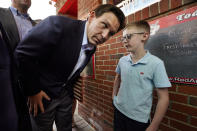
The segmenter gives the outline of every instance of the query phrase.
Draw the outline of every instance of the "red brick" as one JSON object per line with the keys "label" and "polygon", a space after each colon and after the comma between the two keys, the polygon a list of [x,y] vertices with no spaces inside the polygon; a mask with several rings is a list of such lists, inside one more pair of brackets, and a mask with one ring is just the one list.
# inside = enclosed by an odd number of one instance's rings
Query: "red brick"
{"label": "red brick", "polygon": [[100,88],[100,86],[99,84],[98,93],[99,93],[98,96],[103,95],[103,91],[104,93],[103,89]]}
{"label": "red brick", "polygon": [[[87,82],[87,84],[85,85],[96,87],[98,87],[98,84],[96,83],[91,82]],[[95,88],[94,89],[95,91]]]}
{"label": "red brick", "polygon": [[110,81],[114,81],[115,77],[115,76],[110,75],[106,75],[106,80]]}
{"label": "red brick", "polygon": [[95,70],[98,70],[100,66],[99,65],[95,65]]}
{"label": "red brick", "polygon": [[105,51],[105,55],[114,54],[118,53],[117,52],[117,49],[111,49],[113,50],[109,50]]}
{"label": "red brick", "polygon": [[168,110],[166,114],[166,116],[167,116],[174,119],[185,122],[187,122],[187,115],[184,115],[186,114],[175,112],[177,111]]}
{"label": "red brick", "polygon": [[188,4],[194,2],[196,0],[183,0],[183,2],[184,4]]}
{"label": "red brick", "polygon": [[187,104],[188,102],[188,96],[178,94],[170,93],[169,96],[170,96],[170,100],[173,101],[174,101]]}
{"label": "red brick", "polygon": [[123,53],[127,52],[126,48],[119,48],[118,51],[118,53]]}
{"label": "red brick", "polygon": [[111,91],[112,93],[113,88],[108,86],[103,85],[99,85],[99,88],[102,89],[103,92],[104,90],[107,91]]}
{"label": "red brick", "polygon": [[113,54],[115,55],[110,55],[110,59],[118,59],[118,60],[124,55],[122,54]]}
{"label": "red brick", "polygon": [[116,72],[114,71],[105,71],[105,75],[110,75],[115,76],[116,74]]}
{"label": "red brick", "polygon": [[87,102],[93,103],[91,105],[99,103],[94,99],[89,98],[91,97],[86,97],[85,95],[84,100],[85,101],[89,101]]}
{"label": "red brick", "polygon": [[105,101],[105,99],[103,103],[106,105],[109,105],[107,106],[113,107],[112,103],[112,99],[111,101]]}
{"label": "red brick", "polygon": [[175,111],[184,113],[188,114],[192,116],[197,116],[197,109],[194,107],[188,105],[184,105],[176,103],[171,103],[171,109],[175,110]]}
{"label": "red brick", "polygon": [[150,16],[152,17],[158,15],[159,12],[158,7],[158,3],[156,3],[150,6]]}
{"label": "red brick", "polygon": [[99,69],[102,70],[109,70],[109,66],[99,66]]}
{"label": "red brick", "polygon": [[170,126],[182,131],[193,131],[197,130],[197,128],[191,127],[192,126],[186,123],[180,122],[174,120],[170,120]]}
{"label": "red brick", "polygon": [[[110,97],[112,96],[112,91],[104,91],[104,95]],[[112,100],[110,100],[110,103]],[[112,99],[112,98],[111,99]]]}
{"label": "red brick", "polygon": [[161,0],[160,5],[160,13],[161,13],[165,12],[169,10],[169,0]]}
{"label": "red brick", "polygon": [[106,76],[100,75],[96,75],[96,79],[101,79],[105,80],[106,78]]}
{"label": "red brick", "polygon": [[112,99],[113,98],[109,95],[110,96],[102,95],[102,98],[106,101],[111,101]]}
{"label": "red brick", "polygon": [[[120,31],[113,36],[113,38],[117,37],[122,36],[122,30]],[[117,40],[117,42],[118,42],[118,41]]]}
{"label": "red brick", "polygon": [[110,65],[109,70],[111,70],[115,72],[116,66],[117,65],[113,66],[111,66]]}
{"label": "red brick", "polygon": [[197,126],[197,118],[193,117],[191,117],[191,125],[196,126]]}
{"label": "red brick", "polygon": [[135,21],[140,21],[141,19],[141,11],[139,11],[135,13]]}
{"label": "red brick", "polygon": [[99,56],[100,55],[104,55],[104,51],[96,51],[96,55]]}
{"label": "red brick", "polygon": [[167,125],[161,124],[159,127],[160,130],[163,131],[177,131],[177,129],[175,129],[171,127],[170,127]]}
{"label": "red brick", "polygon": [[143,20],[148,18],[149,16],[149,7],[145,8],[142,10],[142,18]]}
{"label": "red brick", "polygon": [[169,122],[169,119],[165,116],[167,115],[165,115],[161,123],[166,124],[170,123]]}
{"label": "red brick", "polygon": [[173,9],[182,5],[182,0],[171,0],[171,9]]}
{"label": "red brick", "polygon": [[[112,111],[111,113],[109,110],[104,110],[104,114],[105,114],[110,117],[113,118],[114,115]],[[104,102],[104,104],[105,104],[105,103]],[[112,107],[112,104],[111,105]]]}
{"label": "red brick", "polygon": [[119,47],[123,47],[125,46],[121,43],[117,43],[113,44],[110,44],[110,49],[119,48]]}
{"label": "red brick", "polygon": [[117,37],[117,43],[123,43],[121,41],[122,35],[121,35]]}
{"label": "red brick", "polygon": [[104,115],[104,119],[110,123],[114,122],[113,121],[113,118],[108,116],[109,115]]}
{"label": "red brick", "polygon": [[98,60],[109,60],[109,56],[101,56],[96,59]]}
{"label": "red brick", "polygon": [[172,83],[172,87],[168,88],[169,91],[173,91],[176,92],[177,85]]}
{"label": "red brick", "polygon": [[96,70],[96,74],[103,75],[104,75],[104,71],[98,70]]}
{"label": "red brick", "polygon": [[103,103],[99,103],[99,106],[103,107],[103,110],[108,110],[109,106]]}
{"label": "red brick", "polygon": [[108,4],[114,4],[114,0],[108,0],[107,3]]}
{"label": "red brick", "polygon": [[97,109],[102,112],[103,112],[104,109],[98,104]]}
{"label": "red brick", "polygon": [[128,16],[128,23],[131,23],[135,21],[134,16],[134,14],[132,14]]}
{"label": "red brick", "polygon": [[93,98],[97,98],[98,93],[97,92],[86,89],[84,91],[85,94],[83,95],[86,96]]}
{"label": "red brick", "polygon": [[112,37],[107,41],[104,43],[109,44],[116,43],[116,38]]}
{"label": "red brick", "polygon": [[91,106],[96,106],[94,104],[90,102],[85,98],[83,99],[83,103],[84,105],[86,110],[89,109],[89,110],[93,107]]}
{"label": "red brick", "polygon": [[109,46],[107,45],[102,45],[104,46],[99,46],[98,49],[99,51],[108,50],[109,48]]}
{"label": "red brick", "polygon": [[178,88],[178,92],[186,94],[191,95],[197,96],[197,87],[196,86],[192,86],[186,85],[188,86],[185,85],[180,86]]}
{"label": "red brick", "polygon": [[190,97],[189,105],[190,104],[194,106],[197,106],[197,97]]}
{"label": "red brick", "polygon": [[116,60],[110,60],[108,61],[104,61],[104,65],[116,65]]}
{"label": "red brick", "polygon": [[103,80],[100,80],[96,79],[95,82],[101,84],[103,84]]}
{"label": "red brick", "polygon": [[103,65],[103,61],[98,61],[98,60],[94,63],[97,65]]}
{"label": "red brick", "polygon": [[108,81],[104,81],[104,85],[110,86],[113,87],[113,82]]}
{"label": "red brick", "polygon": [[94,97],[94,95],[88,92],[90,92],[90,91],[86,89],[84,91],[84,96],[83,97],[87,96],[88,95],[90,97]]}

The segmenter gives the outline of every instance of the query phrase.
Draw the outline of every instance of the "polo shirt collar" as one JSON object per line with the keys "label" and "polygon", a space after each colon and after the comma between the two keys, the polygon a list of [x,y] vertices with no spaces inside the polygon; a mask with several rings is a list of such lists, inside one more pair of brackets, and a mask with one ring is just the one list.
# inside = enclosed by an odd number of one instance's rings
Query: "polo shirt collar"
{"label": "polo shirt collar", "polygon": [[147,61],[147,57],[151,55],[149,51],[147,49],[146,52],[145,56],[140,59],[137,63],[133,63],[131,58],[131,54],[128,54],[126,60],[127,58],[127,61],[131,62],[133,64],[147,64],[148,60]]}

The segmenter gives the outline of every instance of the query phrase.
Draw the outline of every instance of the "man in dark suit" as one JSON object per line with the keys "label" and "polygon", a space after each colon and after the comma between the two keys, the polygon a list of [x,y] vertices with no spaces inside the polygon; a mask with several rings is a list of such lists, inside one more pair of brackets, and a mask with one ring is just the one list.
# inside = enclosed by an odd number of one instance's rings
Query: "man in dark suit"
{"label": "man in dark suit", "polygon": [[[27,13],[28,10],[31,5],[31,0],[12,0],[12,4],[10,8],[0,8],[0,23],[2,23],[2,25],[6,33],[7,37],[6,46],[7,50],[9,50],[9,58],[11,62],[10,65],[11,78],[10,82],[12,89],[14,97],[15,104],[18,118],[18,130],[21,131],[31,131],[31,127],[28,109],[26,99],[24,96],[24,94],[19,86],[18,79],[18,75],[17,71],[16,64],[13,59],[13,53],[16,47],[19,42],[32,27],[35,23],[35,22],[31,20],[31,19]],[[1,83],[6,81],[0,81],[0,85],[4,83]],[[0,60],[4,61],[4,58]]]}
{"label": "man in dark suit", "polygon": [[[22,76],[22,81],[26,94],[29,98],[30,112],[33,112],[37,124],[42,131],[51,131],[54,120],[58,131],[72,131],[72,114],[73,84],[92,56],[96,49],[96,46],[103,43],[113,35],[124,27],[125,23],[125,17],[122,11],[114,5],[106,4],[105,5],[101,5],[91,12],[87,21],[73,20],[63,16],[51,16],[41,22],[31,30],[19,45],[16,50],[16,56]],[[40,109],[42,113],[37,114]]]}
{"label": "man in dark suit", "polygon": [[1,104],[0,113],[0,129],[8,131],[17,131],[18,125],[17,127],[18,121],[18,116],[16,112],[16,106],[14,100],[12,89],[11,72],[11,61],[9,51],[6,44],[7,40],[8,40],[7,37],[6,33],[3,28],[1,22],[0,24],[0,91],[0,106]]}

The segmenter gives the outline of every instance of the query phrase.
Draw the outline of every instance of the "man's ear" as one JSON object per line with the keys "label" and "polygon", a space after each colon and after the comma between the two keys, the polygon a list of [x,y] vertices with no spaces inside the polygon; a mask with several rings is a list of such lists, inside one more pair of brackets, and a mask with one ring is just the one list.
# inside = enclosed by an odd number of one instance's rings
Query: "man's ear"
{"label": "man's ear", "polygon": [[95,11],[91,11],[90,13],[89,11],[88,17],[88,21],[92,21],[93,18],[95,18]]}

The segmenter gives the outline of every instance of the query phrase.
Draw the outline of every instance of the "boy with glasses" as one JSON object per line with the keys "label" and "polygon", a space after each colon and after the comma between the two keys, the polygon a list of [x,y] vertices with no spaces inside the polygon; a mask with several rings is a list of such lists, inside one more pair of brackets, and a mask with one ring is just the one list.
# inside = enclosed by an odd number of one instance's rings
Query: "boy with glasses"
{"label": "boy with glasses", "polygon": [[[124,56],[120,59],[116,69],[116,75],[115,79],[112,97],[115,108],[114,113],[114,131],[155,131],[158,129],[159,125],[163,118],[168,107],[169,102],[168,87],[172,87],[170,83],[167,76],[163,61],[157,57],[153,55],[148,51],[143,48],[148,39],[150,35],[150,28],[149,24],[145,21],[141,21],[130,24],[128,24],[123,31],[122,41],[125,47],[130,54]],[[150,120],[150,114],[152,105],[153,89],[157,89],[156,90],[158,97],[158,101],[154,116],[151,123]]]}

